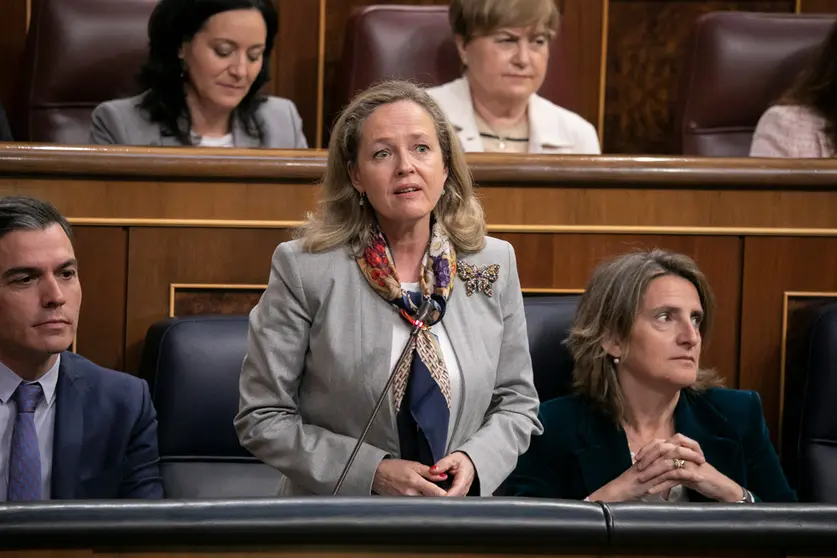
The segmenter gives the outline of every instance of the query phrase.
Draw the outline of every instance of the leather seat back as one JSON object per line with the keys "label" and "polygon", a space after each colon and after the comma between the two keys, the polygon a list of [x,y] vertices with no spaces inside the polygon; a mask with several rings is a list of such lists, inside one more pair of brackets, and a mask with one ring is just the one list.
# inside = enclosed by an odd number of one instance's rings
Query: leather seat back
{"label": "leather seat back", "polygon": [[677,115],[679,151],[687,156],[748,157],[754,131],[761,116],[791,85],[816,48],[822,43],[835,21],[835,16],[740,12],[713,12],[700,17],[694,25],[681,77]]}
{"label": "leather seat back", "polygon": [[147,22],[158,0],[33,0],[29,33],[23,60],[24,67],[13,110],[9,110],[14,137],[19,141],[83,144],[89,142],[92,110],[101,102],[140,93],[136,80],[139,70],[147,55]]}
{"label": "leather seat back", "polygon": [[248,316],[197,316],[165,320],[151,327],[146,337],[140,374],[150,382],[153,401],[158,415],[158,434],[161,468],[166,498],[219,498],[270,497],[277,493],[280,476],[278,472],[255,458],[240,445],[232,422],[239,408],[239,376],[247,344]]}
{"label": "leather seat back", "polygon": [[530,352],[532,360],[535,385],[541,402],[572,393],[572,372],[574,364],[571,354],[563,342],[568,336],[581,295],[566,295],[534,296],[524,296],[524,303]]}

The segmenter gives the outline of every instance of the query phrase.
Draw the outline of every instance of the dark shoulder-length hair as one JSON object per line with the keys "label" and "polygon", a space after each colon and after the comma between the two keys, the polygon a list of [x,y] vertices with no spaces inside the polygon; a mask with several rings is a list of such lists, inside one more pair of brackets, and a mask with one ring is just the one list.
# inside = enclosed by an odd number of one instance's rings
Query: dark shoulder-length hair
{"label": "dark shoulder-length hair", "polygon": [[837,150],[837,23],[835,23],[824,42],[818,48],[810,62],[804,69],[788,92],[781,98],[778,104],[785,105],[800,105],[811,109],[827,122],[823,131],[830,142],[832,149]]}
{"label": "dark shoulder-length hair", "polygon": [[160,0],[151,15],[148,25],[149,53],[139,75],[140,85],[146,92],[140,105],[151,121],[160,124],[164,133],[176,137],[183,145],[190,145],[191,118],[187,107],[184,86],[185,78],[179,53],[183,43],[191,40],[209,18],[221,12],[242,9],[257,9],[263,15],[267,31],[261,71],[234,113],[242,123],[247,134],[263,140],[263,130],[256,117],[257,107],[266,100],[259,90],[269,81],[270,56],[278,27],[278,16],[271,0]]}

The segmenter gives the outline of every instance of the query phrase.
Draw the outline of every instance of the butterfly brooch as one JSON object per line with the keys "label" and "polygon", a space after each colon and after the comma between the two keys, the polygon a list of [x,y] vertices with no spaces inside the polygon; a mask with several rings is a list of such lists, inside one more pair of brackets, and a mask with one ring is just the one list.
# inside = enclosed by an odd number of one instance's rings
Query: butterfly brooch
{"label": "butterfly brooch", "polygon": [[470,297],[477,292],[481,292],[491,298],[493,294],[492,284],[495,283],[499,276],[500,264],[492,264],[480,266],[471,264],[464,262],[458,262],[457,269],[458,274],[465,283],[466,291],[466,295]]}

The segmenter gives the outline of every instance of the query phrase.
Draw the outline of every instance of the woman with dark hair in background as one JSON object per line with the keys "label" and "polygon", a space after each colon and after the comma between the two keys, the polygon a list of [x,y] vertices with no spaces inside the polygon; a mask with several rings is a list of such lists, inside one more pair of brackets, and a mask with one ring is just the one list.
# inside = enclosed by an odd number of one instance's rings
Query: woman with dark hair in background
{"label": "woman with dark hair in background", "polygon": [[791,89],[773,106],[763,114],[757,126],[749,154],[754,157],[827,158],[837,155],[837,24],[835,24],[809,66],[799,77]]}
{"label": "woman with dark hair in background", "polygon": [[140,82],[145,91],[139,96],[105,102],[94,109],[91,142],[97,144],[154,145],[187,145],[219,147],[307,148],[296,106],[290,100],[262,95],[259,90],[269,81],[270,56],[278,26],[277,14],[271,0],[161,0],[153,11],[148,25],[149,55],[140,75]]}

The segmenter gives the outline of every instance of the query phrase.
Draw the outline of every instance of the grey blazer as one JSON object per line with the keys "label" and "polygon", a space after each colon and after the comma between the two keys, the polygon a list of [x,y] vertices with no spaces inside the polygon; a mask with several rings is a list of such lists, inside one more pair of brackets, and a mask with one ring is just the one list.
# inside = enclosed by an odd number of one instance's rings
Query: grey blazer
{"label": "grey blazer", "polygon": [[[95,108],[92,114],[92,127],[89,141],[93,144],[109,144],[147,146],[178,146],[182,145],[174,136],[163,135],[160,125],[149,121],[145,113],[138,108],[144,94],[135,97],[113,100],[102,103]],[[307,148],[307,143],[302,131],[301,119],[293,102],[287,99],[276,97],[269,97],[259,107],[256,114],[264,132],[263,141],[246,133],[240,121],[234,119],[232,130],[234,143],[237,148]]]}
{"label": "grey blazer", "polygon": [[[282,473],[279,495],[331,494],[335,485],[389,375],[392,350],[392,325],[401,318],[368,284],[351,255],[343,249],[314,254],[304,251],[299,240],[280,244],[273,255],[269,286],[250,315],[248,349],[240,376],[240,410],[234,422],[240,442],[251,453]],[[539,404],[533,380],[522,297],[513,248],[507,242],[487,237],[484,249],[460,259],[476,265],[500,263],[500,273],[491,298],[479,292],[468,297],[462,279],[457,277],[443,322],[463,374],[459,410],[448,443],[448,453],[464,451],[475,464],[481,496],[490,496],[513,470],[519,456],[527,450],[531,436],[543,432],[537,416]],[[381,409],[341,489],[340,495],[370,495],[375,471],[382,458],[400,456],[395,409],[391,398]]]}

